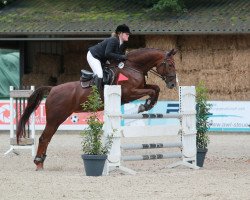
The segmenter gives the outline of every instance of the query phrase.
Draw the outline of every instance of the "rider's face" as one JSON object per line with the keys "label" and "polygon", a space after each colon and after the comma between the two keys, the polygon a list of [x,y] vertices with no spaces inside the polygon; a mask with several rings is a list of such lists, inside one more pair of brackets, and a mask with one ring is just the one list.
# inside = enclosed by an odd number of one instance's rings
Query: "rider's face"
{"label": "rider's face", "polygon": [[119,37],[120,37],[121,40],[126,42],[127,40],[128,42],[129,37],[129,33],[121,33]]}

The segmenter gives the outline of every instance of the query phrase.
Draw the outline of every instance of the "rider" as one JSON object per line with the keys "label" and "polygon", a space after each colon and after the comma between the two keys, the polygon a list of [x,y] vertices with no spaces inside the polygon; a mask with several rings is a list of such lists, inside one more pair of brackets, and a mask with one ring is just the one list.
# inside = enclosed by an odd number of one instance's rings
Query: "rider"
{"label": "rider", "polygon": [[87,60],[95,76],[95,82],[100,92],[102,89],[103,79],[103,75],[102,64],[106,63],[109,59],[111,60],[122,61],[126,60],[125,50],[124,46],[124,42],[128,41],[129,37],[129,34],[131,34],[130,30],[128,26],[124,24],[117,26],[115,33],[112,33],[111,37],[110,37],[95,45],[89,48],[89,50],[87,54]]}

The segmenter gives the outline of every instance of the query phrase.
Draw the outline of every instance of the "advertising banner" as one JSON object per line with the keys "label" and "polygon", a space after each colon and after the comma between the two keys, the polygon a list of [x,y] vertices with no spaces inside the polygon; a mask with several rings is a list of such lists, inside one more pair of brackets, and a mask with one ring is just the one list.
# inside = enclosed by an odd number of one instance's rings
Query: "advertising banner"
{"label": "advertising banner", "polygon": [[[74,113],[69,117],[64,121],[64,122],[59,128],[58,130],[83,130],[86,126],[86,120],[90,113]],[[10,128],[10,105],[9,100],[0,100],[0,130],[9,130]],[[36,130],[43,130],[45,126],[46,122],[45,106],[45,102],[43,100],[35,112],[35,126]],[[99,112],[101,119],[103,119],[103,112]],[[14,117],[14,124],[16,124],[16,120]]]}
{"label": "advertising banner", "polygon": [[250,102],[248,101],[211,101],[212,107],[210,111],[211,113],[209,120],[211,123],[210,131],[220,131],[225,132],[229,131],[238,132],[250,132]]}
{"label": "advertising banner", "polygon": [[[250,101],[210,101],[212,107],[210,110],[209,123],[211,124],[210,131],[227,132],[250,132]],[[90,113],[74,113],[64,121],[64,122],[59,128],[59,130],[83,130],[86,126],[86,120]],[[122,125],[131,125],[135,126],[148,125],[158,125],[171,124],[176,125],[180,122],[176,119],[144,119],[138,120],[132,119],[134,120],[122,120]],[[158,101],[154,108],[147,113],[179,113],[179,101]],[[10,118],[10,109],[9,100],[0,100],[0,130],[9,130]],[[35,112],[35,118],[36,130],[43,130],[46,122],[45,107],[44,100]],[[139,105],[144,103],[144,101],[135,101],[133,102],[122,106],[122,113],[129,114],[133,114],[137,113]],[[100,112],[101,119],[103,115],[103,112]]]}
{"label": "advertising banner", "polygon": [[[209,131],[226,132],[250,132],[250,101],[208,101],[212,106],[209,112],[210,112],[208,121],[210,125]],[[155,107],[147,113],[179,113],[179,101],[158,101]],[[141,120],[123,120],[123,124],[136,126],[137,125],[152,125],[172,124],[176,124],[180,122],[176,119],[145,119]],[[130,104],[126,104],[123,108],[123,114],[133,114],[137,111],[140,104],[145,103],[142,101],[136,101]]]}

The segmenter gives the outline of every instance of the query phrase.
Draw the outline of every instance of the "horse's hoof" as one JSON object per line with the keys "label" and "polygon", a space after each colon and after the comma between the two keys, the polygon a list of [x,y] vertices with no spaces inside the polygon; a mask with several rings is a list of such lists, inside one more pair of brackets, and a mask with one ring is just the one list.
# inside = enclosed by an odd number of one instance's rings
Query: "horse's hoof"
{"label": "horse's hoof", "polygon": [[36,172],[37,171],[42,171],[43,169],[43,163],[41,163],[37,164]]}
{"label": "horse's hoof", "polygon": [[141,104],[138,109],[138,113],[143,112],[146,110],[145,106]]}

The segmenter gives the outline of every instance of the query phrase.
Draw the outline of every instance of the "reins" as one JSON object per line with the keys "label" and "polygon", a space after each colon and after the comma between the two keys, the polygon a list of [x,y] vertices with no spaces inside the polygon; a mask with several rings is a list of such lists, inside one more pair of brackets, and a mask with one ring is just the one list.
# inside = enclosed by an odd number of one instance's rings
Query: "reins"
{"label": "reins", "polygon": [[[152,69],[150,69],[149,72],[150,72],[156,76],[160,77],[161,78],[165,81],[166,78],[158,73],[156,70]],[[127,68],[132,70],[136,72],[144,75],[145,76],[147,76],[148,71],[146,74],[145,73],[131,67],[125,65],[124,68]],[[166,61],[164,58],[164,61],[160,64],[165,64],[166,66]],[[174,65],[174,62],[173,61],[169,61],[172,62]],[[168,58],[167,60],[169,60]]]}
{"label": "reins", "polygon": [[[163,79],[164,81],[165,79],[162,75],[158,74],[156,70],[152,69],[148,71],[150,72],[156,76]],[[123,67],[126,68],[127,68],[132,70],[145,76],[147,76],[147,72],[146,74],[140,71],[128,66]]]}
{"label": "reins", "polygon": [[[147,76],[147,72],[145,75],[145,73],[133,68],[126,65],[125,64],[124,68],[127,68],[132,70],[145,76]],[[164,77],[158,74],[157,71],[153,70],[155,69],[151,69],[148,71],[155,75],[163,79],[164,79]]]}
{"label": "reins", "polygon": [[132,70],[136,72],[144,75],[144,73],[138,70],[131,67],[125,65],[124,68],[127,68]]}
{"label": "reins", "polygon": [[148,71],[155,75],[163,79],[164,79],[164,78],[162,75],[158,74],[156,70],[152,69]]}

